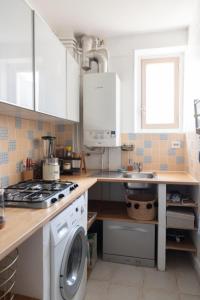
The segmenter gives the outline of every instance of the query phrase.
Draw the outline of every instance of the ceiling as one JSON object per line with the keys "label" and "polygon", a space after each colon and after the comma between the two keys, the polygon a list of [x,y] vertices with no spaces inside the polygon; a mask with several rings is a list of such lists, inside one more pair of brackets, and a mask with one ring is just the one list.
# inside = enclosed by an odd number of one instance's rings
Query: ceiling
{"label": "ceiling", "polygon": [[65,37],[72,32],[76,34],[90,34],[108,38],[109,37],[133,34],[142,32],[152,32],[187,27],[191,22],[196,2],[199,0],[28,0],[31,4],[44,18],[58,35]]}

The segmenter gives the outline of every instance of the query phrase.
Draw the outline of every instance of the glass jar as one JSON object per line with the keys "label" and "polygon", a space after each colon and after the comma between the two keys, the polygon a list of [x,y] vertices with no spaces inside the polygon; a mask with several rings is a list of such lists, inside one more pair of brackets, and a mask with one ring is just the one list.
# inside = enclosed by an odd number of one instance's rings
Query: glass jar
{"label": "glass jar", "polygon": [[4,189],[0,187],[0,229],[2,229],[4,227],[5,223],[5,213],[4,198]]}

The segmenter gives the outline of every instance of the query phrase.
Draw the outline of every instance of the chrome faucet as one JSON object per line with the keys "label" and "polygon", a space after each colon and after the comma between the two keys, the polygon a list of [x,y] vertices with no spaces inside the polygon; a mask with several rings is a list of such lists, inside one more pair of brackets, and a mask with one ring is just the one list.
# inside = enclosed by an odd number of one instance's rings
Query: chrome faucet
{"label": "chrome faucet", "polygon": [[133,165],[133,169],[137,171],[137,172],[141,172],[143,167],[142,163],[140,162],[134,162]]}

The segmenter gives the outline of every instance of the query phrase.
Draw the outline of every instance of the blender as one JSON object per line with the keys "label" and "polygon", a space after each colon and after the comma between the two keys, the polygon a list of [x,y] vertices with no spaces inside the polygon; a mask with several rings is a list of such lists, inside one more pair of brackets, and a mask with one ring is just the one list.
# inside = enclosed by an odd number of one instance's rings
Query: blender
{"label": "blender", "polygon": [[52,181],[61,179],[60,178],[60,168],[58,160],[58,158],[54,157],[55,149],[55,141],[56,137],[50,136],[44,136],[42,137],[43,143],[43,152],[44,156],[43,165],[43,180]]}

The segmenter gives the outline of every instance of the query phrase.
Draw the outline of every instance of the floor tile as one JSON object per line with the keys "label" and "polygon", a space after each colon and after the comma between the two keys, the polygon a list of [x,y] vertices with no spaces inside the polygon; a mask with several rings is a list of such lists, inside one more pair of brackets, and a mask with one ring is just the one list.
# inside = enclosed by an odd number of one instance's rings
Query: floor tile
{"label": "floor tile", "polygon": [[199,295],[200,297],[200,285],[196,275],[195,271],[191,271],[189,272],[179,272],[177,273],[177,277],[178,287],[181,293],[186,294],[195,295]]}
{"label": "floor tile", "polygon": [[164,272],[157,271],[156,269],[145,268],[144,285],[145,288],[156,289],[162,289],[168,292],[176,292],[177,288],[177,286],[175,272],[168,271]]}
{"label": "floor tile", "polygon": [[106,281],[101,281],[91,280],[91,279],[88,281],[86,295],[85,300],[108,300],[108,291],[109,283]]}
{"label": "floor tile", "polygon": [[180,294],[180,300],[200,300],[200,296],[196,296],[184,294]]}
{"label": "floor tile", "polygon": [[129,286],[125,286],[113,284],[111,284],[110,288],[109,286],[108,296],[108,300],[139,300],[140,291],[139,287],[135,286],[133,287]]}
{"label": "floor tile", "polygon": [[132,286],[137,285],[141,286],[143,283],[144,276],[144,272],[143,268],[139,267],[132,266],[128,265],[118,265],[111,280],[112,283],[127,286]]}
{"label": "floor tile", "polygon": [[114,272],[116,266],[115,265],[115,264],[98,260],[98,261],[95,266],[95,267],[92,272],[90,278],[96,280],[102,280],[104,281],[109,280],[107,281],[111,280],[111,278]]}
{"label": "floor tile", "polygon": [[142,295],[143,293],[141,300],[179,300],[179,297],[177,293],[168,292],[163,290],[155,289],[144,289]]}

